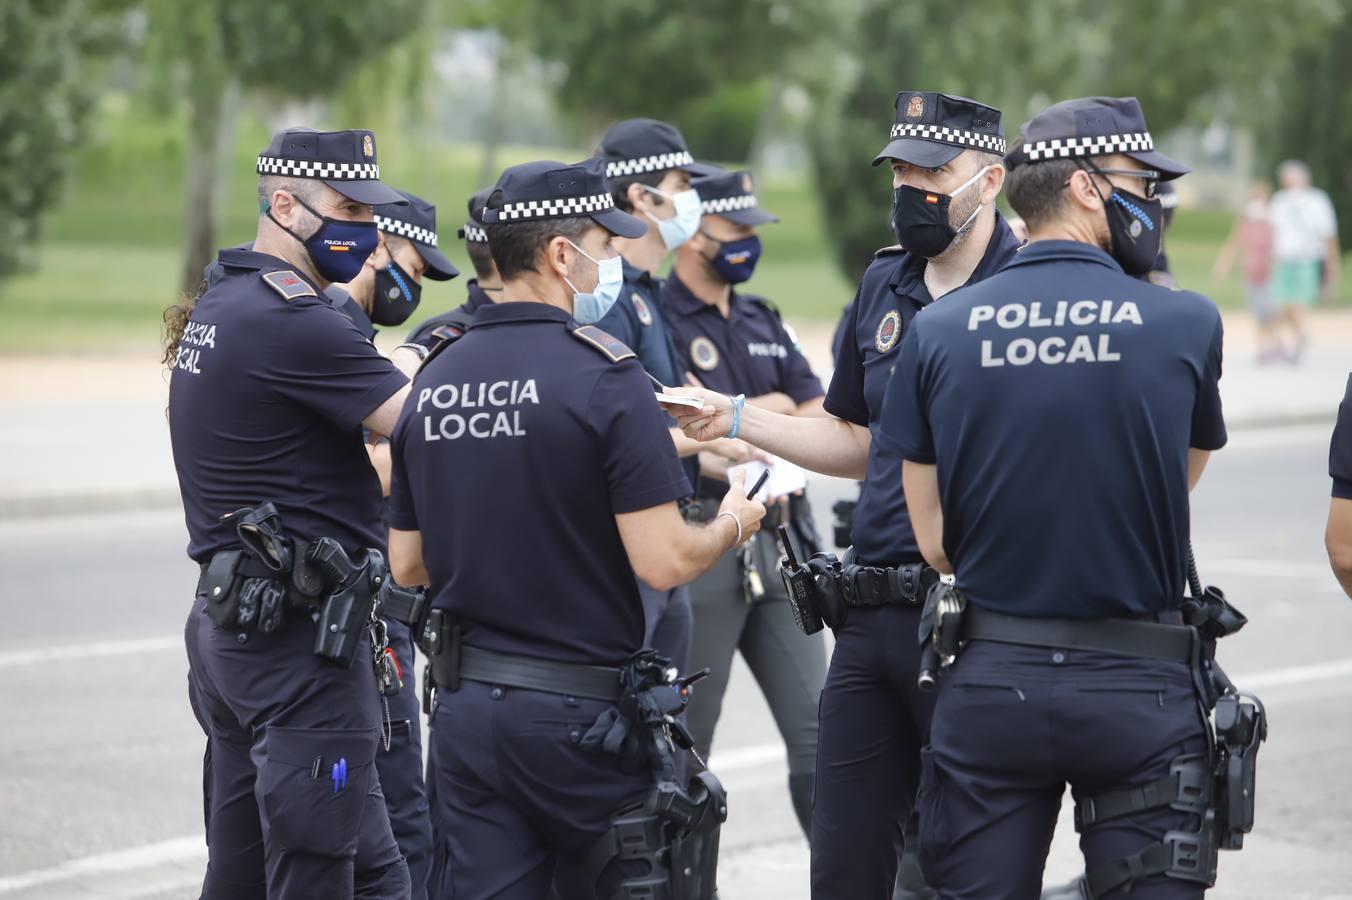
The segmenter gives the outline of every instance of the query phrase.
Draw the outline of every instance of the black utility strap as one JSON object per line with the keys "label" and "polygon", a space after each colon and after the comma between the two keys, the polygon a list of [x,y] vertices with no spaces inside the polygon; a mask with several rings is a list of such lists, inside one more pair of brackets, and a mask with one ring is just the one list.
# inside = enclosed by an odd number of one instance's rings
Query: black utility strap
{"label": "black utility strap", "polygon": [[888,569],[846,564],[842,573],[846,587],[844,594],[847,605],[858,607],[872,607],[890,605],[920,606],[924,600],[919,586],[925,566],[917,564]]}
{"label": "black utility strap", "polygon": [[983,640],[1040,647],[1089,650],[1179,662],[1191,664],[1194,630],[1188,627],[1125,619],[1078,619],[1011,616],[979,608],[969,604],[962,618],[963,640]]}
{"label": "black utility strap", "polygon": [[1123,859],[1108,861],[1088,868],[1085,877],[1092,897],[1101,897],[1125,884],[1131,884],[1152,876],[1161,875],[1211,886],[1215,879],[1215,850],[1205,833],[1191,834],[1180,832],[1169,832],[1162,843],[1151,845],[1139,853]]}
{"label": "black utility strap", "polygon": [[571,664],[499,653],[463,644],[461,651],[459,676],[463,680],[534,690],[561,695],[580,697],[614,703],[619,701],[622,692],[619,669]]}

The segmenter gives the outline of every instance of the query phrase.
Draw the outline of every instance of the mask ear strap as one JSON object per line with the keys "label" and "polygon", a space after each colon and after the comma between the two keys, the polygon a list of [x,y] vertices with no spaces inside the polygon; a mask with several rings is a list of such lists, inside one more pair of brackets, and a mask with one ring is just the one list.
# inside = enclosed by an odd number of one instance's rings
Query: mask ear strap
{"label": "mask ear strap", "polygon": [[[304,245],[307,239],[302,237],[290,228],[282,224],[273,214],[273,208],[270,200],[266,201],[265,215],[276,225],[292,237],[298,242]],[[313,215],[320,219],[320,227],[323,228],[324,217],[321,216],[300,198],[292,193],[292,199],[302,207]]]}

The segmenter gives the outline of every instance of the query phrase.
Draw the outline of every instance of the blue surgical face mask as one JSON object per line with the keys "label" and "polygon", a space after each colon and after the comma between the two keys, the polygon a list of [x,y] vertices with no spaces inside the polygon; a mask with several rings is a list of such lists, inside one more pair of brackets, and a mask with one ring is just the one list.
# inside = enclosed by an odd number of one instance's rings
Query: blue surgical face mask
{"label": "blue surgical face mask", "polygon": [[[717,251],[710,261],[712,268],[725,281],[730,284],[741,284],[751,277],[762,252],[762,246],[759,237],[753,236],[733,241],[719,242]],[[703,233],[706,239],[713,241],[707,234]]]}
{"label": "blue surgical face mask", "polygon": [[298,197],[295,201],[321,221],[320,227],[308,238],[302,238],[275,218],[269,208],[267,212],[268,217],[305,247],[320,278],[335,283],[348,283],[359,274],[365,262],[378,246],[379,237],[375,221],[361,222],[334,219],[320,214]]}
{"label": "blue surgical face mask", "polygon": [[671,219],[660,219],[645,210],[644,214],[657,225],[661,237],[668,251],[674,251],[687,241],[697,232],[702,216],[701,204],[697,191],[689,189],[674,194],[670,194],[644,184],[645,189],[670,201],[676,214]]}
{"label": "blue surgical face mask", "polygon": [[592,292],[581,292],[565,277],[565,281],[574,292],[573,303],[573,317],[580,325],[592,324],[604,317],[617,301],[623,281],[622,259],[619,255],[603,260],[596,260],[571,241],[570,245],[585,257],[597,265],[598,271],[598,282]]}

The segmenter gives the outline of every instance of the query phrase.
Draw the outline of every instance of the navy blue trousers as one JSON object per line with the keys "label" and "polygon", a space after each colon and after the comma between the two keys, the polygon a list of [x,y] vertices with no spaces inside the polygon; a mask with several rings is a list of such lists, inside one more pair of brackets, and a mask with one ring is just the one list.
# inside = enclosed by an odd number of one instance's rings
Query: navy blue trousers
{"label": "navy blue trousers", "polygon": [[693,629],[693,619],[689,588],[681,586],[668,591],[660,591],[639,580],[638,584],[645,615],[645,631],[644,646],[654,648],[663,656],[671,660],[682,674],[686,673]]}
{"label": "navy blue trousers", "polygon": [[608,899],[624,873],[614,864],[603,874],[600,892],[582,860],[608,830],[614,813],[642,801],[652,792],[652,773],[623,774],[618,757],[579,746],[580,739],[609,703],[466,681],[454,692],[439,691],[430,726],[429,778],[433,807],[435,858],[430,894],[439,900],[542,900],[553,895],[570,900]]}
{"label": "navy blue trousers", "polygon": [[[1109,791],[1141,786],[1164,777],[1176,756],[1205,752],[1206,734],[1188,668],[1184,664],[1099,653],[1016,646],[978,641],[971,643],[941,680],[929,747],[925,749],[920,799],[921,861],[927,880],[947,900],[1037,900],[1065,783],[1077,800]],[[1080,836],[1087,866],[1133,855],[1160,841],[1168,830],[1198,830],[1198,817],[1166,807],[1097,823]],[[1135,883],[1129,894],[1118,888],[1099,900],[1194,900],[1204,895],[1203,885],[1155,875]]]}
{"label": "navy blue trousers", "polygon": [[892,897],[905,826],[912,813],[919,784],[921,750],[927,739],[934,697],[916,687],[919,664],[918,632],[921,609],[912,607],[851,608],[844,625],[835,630],[836,643],[819,703],[819,729],[811,844],[812,897],[816,900],[882,900]]}
{"label": "navy blue trousers", "polygon": [[412,900],[425,900],[432,859],[432,832],[422,758],[420,692],[415,673],[415,652],[408,625],[387,619],[390,646],[395,652],[404,682],[402,689],[389,699],[390,741],[388,750],[382,745],[376,757],[376,766],[394,837],[407,863],[412,887]]}
{"label": "navy blue trousers", "polygon": [[370,661],[361,655],[348,670],[313,655],[314,623],[306,616],[293,616],[276,633],[244,635],[214,626],[196,601],[185,626],[191,704],[207,738],[203,784],[205,825],[209,857],[202,893],[204,900],[288,900],[299,898],[403,900],[410,892],[409,874],[392,834],[375,766],[382,714]]}

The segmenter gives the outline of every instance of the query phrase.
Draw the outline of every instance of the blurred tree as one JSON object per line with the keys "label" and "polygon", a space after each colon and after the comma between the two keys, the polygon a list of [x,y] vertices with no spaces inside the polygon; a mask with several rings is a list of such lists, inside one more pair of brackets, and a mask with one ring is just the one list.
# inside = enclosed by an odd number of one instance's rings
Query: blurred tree
{"label": "blurred tree", "polygon": [[0,280],[31,265],[43,215],[54,206],[69,170],[73,150],[83,138],[88,117],[101,89],[99,70],[106,53],[117,45],[123,4],[93,0],[8,0],[0,5],[0,157],[7,161],[0,169],[0,209],[5,213],[0,223]]}
{"label": "blurred tree", "polygon": [[560,105],[578,118],[588,138],[595,139],[614,119],[635,116],[680,120],[684,110],[731,87],[784,77],[783,67],[789,52],[820,36],[833,33],[839,20],[833,5],[806,0],[744,0],[735,4],[719,0],[685,0],[678,10],[664,0],[613,0],[601,6],[587,0],[556,0],[534,3],[529,0],[500,0],[495,5],[504,9],[533,54],[566,66],[557,92]]}
{"label": "blurred tree", "polygon": [[1352,60],[1347,49],[1352,38],[1352,11],[1344,1],[1339,22],[1323,31],[1318,40],[1294,58],[1269,96],[1279,97],[1280,101],[1262,103],[1251,121],[1272,180],[1278,162],[1288,158],[1302,159],[1310,165],[1315,184],[1328,192],[1337,212],[1343,246],[1349,245],[1345,236],[1352,228],[1352,160],[1348,159],[1352,143],[1352,95],[1346,88],[1352,81]]}
{"label": "blurred tree", "polygon": [[[185,148],[185,251],[181,282],[187,292],[197,289],[203,268],[214,257],[222,178],[227,167],[234,108],[232,93],[237,88],[280,99],[331,97],[354,76],[379,77],[362,64],[389,51],[391,45],[418,29],[424,4],[418,0],[386,0],[378,4],[311,3],[304,0],[145,0],[149,18],[148,47],[155,78],[178,87],[186,107],[188,138]],[[345,127],[360,127],[360,123],[343,123]]]}
{"label": "blurred tree", "polygon": [[[1156,136],[1187,123],[1209,121],[1220,110],[1239,108],[1271,123],[1271,111],[1280,105],[1264,87],[1336,17],[1345,0],[1238,0],[1219,6],[1169,0],[1108,4],[1092,0],[1046,0],[1032,5],[1018,0],[992,0],[976,6],[937,0],[914,0],[903,7],[885,0],[859,0],[851,22],[845,64],[808,83],[817,102],[816,127],[809,128],[816,186],[829,238],[842,271],[857,281],[875,249],[892,240],[887,224],[889,177],[868,166],[884,142],[894,118],[893,98],[899,89],[937,90],[971,97],[1002,108],[1007,139],[1014,139],[1022,122],[1055,100],[1097,94],[1138,96]],[[1329,53],[1340,45],[1329,35]]]}

